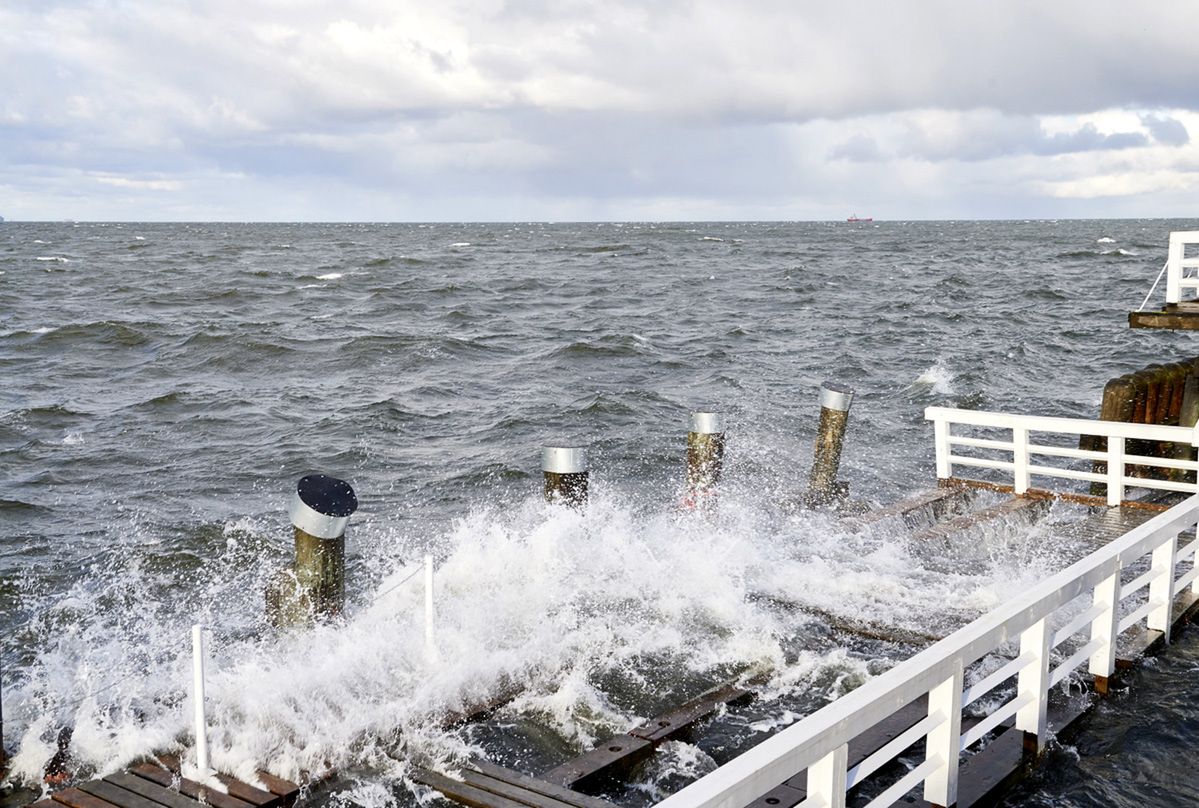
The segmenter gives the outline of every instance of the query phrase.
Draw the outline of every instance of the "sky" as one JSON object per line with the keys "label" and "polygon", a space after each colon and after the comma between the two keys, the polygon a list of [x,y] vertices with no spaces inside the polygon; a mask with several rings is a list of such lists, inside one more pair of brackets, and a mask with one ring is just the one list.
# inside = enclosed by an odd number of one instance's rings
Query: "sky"
{"label": "sky", "polygon": [[531,0],[461,2],[245,0],[0,0],[0,215],[12,220],[457,221],[841,219],[853,214],[888,219],[1188,217],[1199,187],[1199,3],[858,0],[854,2]]}

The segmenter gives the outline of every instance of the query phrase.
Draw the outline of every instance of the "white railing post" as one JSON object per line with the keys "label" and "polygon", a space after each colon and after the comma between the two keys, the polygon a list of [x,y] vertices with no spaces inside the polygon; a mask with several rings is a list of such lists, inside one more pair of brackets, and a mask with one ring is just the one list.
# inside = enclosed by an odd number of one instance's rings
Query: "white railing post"
{"label": "white railing post", "polygon": [[843,744],[808,767],[807,778],[807,794],[809,799],[816,799],[823,808],[846,808],[848,744]]}
{"label": "white railing post", "polygon": [[1023,494],[1027,492],[1030,486],[1029,431],[1026,427],[1013,427],[1014,490],[1016,494]]}
{"label": "white railing post", "polygon": [[952,475],[952,465],[950,459],[951,447],[949,442],[950,430],[949,422],[943,418],[937,418],[934,422],[934,429],[936,464],[936,471],[938,479],[949,479]]}
{"label": "white railing post", "polygon": [[426,554],[424,558],[425,572],[425,631],[426,653],[431,657],[436,655],[435,633],[434,570],[433,558],[431,554]]}
{"label": "white railing post", "polygon": [[1025,733],[1025,749],[1040,752],[1047,739],[1047,715],[1050,638],[1046,616],[1020,634],[1020,656],[1029,655],[1032,660],[1018,673],[1017,698],[1031,697],[1031,701],[1019,710],[1016,717],[1016,728]]}
{"label": "white railing post", "polygon": [[196,765],[201,775],[206,775],[210,770],[209,762],[205,700],[205,647],[202,624],[194,624],[192,628],[194,721],[195,725]]}
{"label": "white railing post", "polygon": [[929,731],[926,737],[926,759],[940,758],[942,764],[927,776],[924,786],[924,799],[932,805],[946,807],[955,805],[957,801],[959,758],[961,747],[961,721],[963,678],[962,664],[959,659],[955,664],[953,675],[931,690],[928,696],[928,715],[933,716],[940,715],[943,720]]}
{"label": "white railing post", "polygon": [[1093,590],[1092,605],[1102,606],[1103,610],[1091,623],[1091,641],[1099,641],[1100,645],[1090,658],[1088,670],[1094,678],[1096,691],[1105,695],[1108,690],[1108,681],[1115,671],[1116,649],[1116,642],[1119,620],[1119,593],[1121,582],[1121,568],[1117,557],[1114,573],[1097,584]]}
{"label": "white railing post", "polygon": [[1171,232],[1169,238],[1167,269],[1166,302],[1176,304],[1181,302],[1182,261],[1185,253],[1185,243],[1182,232]]}
{"label": "white railing post", "polygon": [[1107,505],[1111,507],[1120,505],[1123,499],[1125,471],[1125,438],[1113,436],[1108,438],[1107,459]]}
{"label": "white railing post", "polygon": [[1151,630],[1163,631],[1163,641],[1169,644],[1171,637],[1172,608],[1174,597],[1174,587],[1177,546],[1177,535],[1173,534],[1152,552],[1152,569],[1154,573],[1149,585],[1149,601],[1151,605],[1146,626]]}

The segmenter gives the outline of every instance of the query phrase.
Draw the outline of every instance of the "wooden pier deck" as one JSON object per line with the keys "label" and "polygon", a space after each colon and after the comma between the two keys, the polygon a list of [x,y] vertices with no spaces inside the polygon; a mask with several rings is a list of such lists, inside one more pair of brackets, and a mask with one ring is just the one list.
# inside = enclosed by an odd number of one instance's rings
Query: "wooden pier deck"
{"label": "wooden pier deck", "polygon": [[301,786],[263,771],[256,772],[258,781],[265,789],[222,774],[215,775],[225,791],[179,776],[178,760],[163,755],[155,763],[147,762],[136,765],[126,771],[78,784],[33,803],[30,808],[159,808],[292,808],[300,793]]}

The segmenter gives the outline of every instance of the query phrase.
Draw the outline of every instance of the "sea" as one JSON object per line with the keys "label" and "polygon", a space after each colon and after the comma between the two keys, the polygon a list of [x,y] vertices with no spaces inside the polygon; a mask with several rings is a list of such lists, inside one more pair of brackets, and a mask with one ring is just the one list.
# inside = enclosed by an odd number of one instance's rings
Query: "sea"
{"label": "sea", "polygon": [[[208,743],[216,767],[249,778],[259,765],[287,778],[316,777],[310,805],[404,808],[429,802],[411,777],[418,766],[447,770],[476,754],[532,774],[550,768],[732,676],[756,677],[760,698],[720,716],[693,739],[669,742],[604,795],[627,806],[648,806],[1075,559],[1084,549],[1054,532],[1082,512],[1061,504],[1035,525],[1014,521],[971,539],[950,564],[915,545],[902,525],[851,526],[834,513],[796,508],[808,483],[822,381],[855,390],[840,472],[854,501],[879,506],[935,485],[932,432],[923,410],[930,405],[1095,418],[1106,380],[1145,365],[1195,356],[1189,334],[1127,329],[1165,260],[1168,232],[1196,225],[1171,219],[1079,221],[302,224],[4,223],[0,227],[0,675],[4,744],[13,755],[3,808],[24,804],[44,793],[43,773],[67,730],[66,769],[76,779],[113,772],[154,751],[194,760],[191,626],[206,626]],[[1054,747],[1051,770],[1024,784],[1008,804],[1088,806],[1195,805],[1199,773],[1182,766],[1198,719],[1195,648],[1182,648],[1136,675],[1153,684],[1109,699],[1078,737]],[[287,507],[299,477],[317,471],[350,481],[361,503],[347,530],[347,604],[343,618],[302,630],[273,630],[264,619],[264,587],[293,557]],[[717,508],[698,512],[681,507],[688,415],[700,409],[723,414],[728,445]],[[581,512],[544,503],[539,450],[550,445],[587,447],[591,500]],[[427,636],[422,562],[435,563],[433,632]],[[444,717],[494,705],[477,721],[448,726]]]}

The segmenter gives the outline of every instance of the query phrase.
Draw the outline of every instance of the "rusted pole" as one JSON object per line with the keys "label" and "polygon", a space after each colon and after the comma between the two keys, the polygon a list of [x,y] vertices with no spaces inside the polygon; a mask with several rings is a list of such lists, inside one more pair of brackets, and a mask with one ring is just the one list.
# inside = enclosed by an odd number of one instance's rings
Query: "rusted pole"
{"label": "rusted pole", "polygon": [[544,495],[547,502],[565,505],[569,507],[580,508],[586,504],[588,497],[588,463],[585,449],[578,447],[544,447],[542,453],[542,466],[544,477]]}
{"label": "rusted pole", "polygon": [[687,440],[687,490],[684,502],[684,507],[695,508],[707,507],[715,501],[716,489],[722,472],[725,437],[722,417],[716,412],[694,412],[691,416],[691,425]]}
{"label": "rusted pole", "polygon": [[834,501],[844,499],[848,494],[848,485],[837,480],[837,476],[848,417],[854,394],[853,390],[847,386],[825,381],[821,387],[820,397],[821,411],[807,498],[807,502],[812,505],[828,504]]}
{"label": "rusted pole", "polygon": [[[1136,396],[1135,379],[1133,375],[1124,375],[1108,381],[1104,388],[1099,417],[1101,421],[1132,422]],[[1080,448],[1103,452],[1107,449],[1107,438],[1084,436],[1080,441]],[[1105,496],[1107,483],[1093,482],[1090,487],[1090,494],[1097,496]],[[1092,472],[1099,474],[1106,474],[1108,464],[1104,461],[1094,461]]]}
{"label": "rusted pole", "polygon": [[299,480],[289,510],[294,530],[295,560],[293,569],[283,571],[267,589],[267,609],[269,621],[276,626],[289,626],[337,616],[343,611],[345,596],[345,532],[350,516],[357,508],[358,503],[352,487],[345,481],[322,474],[311,474]]}

